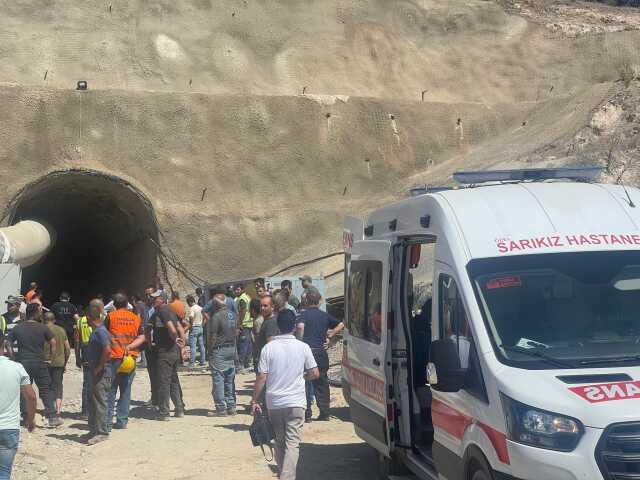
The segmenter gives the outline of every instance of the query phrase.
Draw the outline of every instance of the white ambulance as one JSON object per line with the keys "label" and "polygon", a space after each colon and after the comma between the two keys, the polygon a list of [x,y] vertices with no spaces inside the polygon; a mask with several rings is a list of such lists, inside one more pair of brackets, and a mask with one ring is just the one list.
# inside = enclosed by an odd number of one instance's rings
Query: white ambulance
{"label": "white ambulance", "polygon": [[404,469],[421,479],[492,480],[636,480],[640,479],[640,190],[596,183],[600,169],[590,167],[458,173],[454,177],[462,187],[422,192],[373,212],[365,223],[349,217],[345,226],[346,280],[345,303],[346,328],[343,364],[343,386],[357,434],[377,450],[386,475],[397,475]]}

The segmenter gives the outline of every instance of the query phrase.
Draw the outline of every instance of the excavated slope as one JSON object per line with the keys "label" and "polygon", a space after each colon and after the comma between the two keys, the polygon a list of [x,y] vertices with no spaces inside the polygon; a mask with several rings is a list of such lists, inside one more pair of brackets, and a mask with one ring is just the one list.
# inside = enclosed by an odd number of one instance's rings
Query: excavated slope
{"label": "excavated slope", "polygon": [[[10,202],[20,190],[51,172],[77,168],[106,173],[130,183],[145,196],[158,221],[162,241],[190,271],[207,280],[237,278],[273,270],[280,265],[340,249],[342,219],[346,213],[363,212],[403,195],[410,185],[447,183],[453,169],[549,163],[560,157],[540,154],[581,132],[619,87],[614,82],[640,62],[640,35],[630,23],[617,31],[597,30],[567,33],[533,17],[531,13],[481,0],[422,1],[396,0],[251,1],[233,0],[71,2],[67,0],[0,0],[0,69],[0,171],[9,181],[0,195],[0,204],[8,205],[6,219],[20,209]],[[84,206],[73,211],[80,231],[92,217],[100,225],[115,219],[110,204],[133,224],[141,220],[119,202],[106,201],[94,207],[87,189],[71,189],[64,202]],[[78,80],[88,81],[88,92],[73,91]],[[103,245],[111,256],[120,252],[109,241]],[[51,199],[39,199],[40,215]],[[581,8],[598,9],[597,4],[580,4]],[[183,277],[171,275],[178,287]],[[85,250],[87,262],[95,252]],[[117,187],[104,189],[116,196]]]}

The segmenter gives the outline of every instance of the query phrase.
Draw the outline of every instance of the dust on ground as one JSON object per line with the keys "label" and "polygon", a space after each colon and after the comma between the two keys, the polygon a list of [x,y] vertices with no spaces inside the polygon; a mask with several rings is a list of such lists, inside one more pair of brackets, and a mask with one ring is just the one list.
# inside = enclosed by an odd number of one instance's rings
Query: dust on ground
{"label": "dust on ground", "polygon": [[[143,405],[150,397],[148,374],[145,369],[138,369],[133,385],[132,404],[128,429],[113,431],[109,440],[94,446],[87,446],[84,441],[88,428],[86,422],[78,419],[82,373],[74,366],[69,366],[65,379],[65,399],[63,403],[64,426],[56,429],[38,428],[30,434],[23,429],[12,479],[17,480],[41,480],[86,479],[105,477],[168,480],[193,480],[217,478],[228,480],[271,479],[274,475],[259,448],[252,447],[248,430],[253,418],[243,412],[233,417],[209,418],[206,413],[213,407],[211,395],[211,379],[208,369],[181,371],[180,377],[187,409],[185,417],[163,422],[153,420],[153,411]],[[376,476],[377,462],[374,452],[355,435],[340,389],[331,388],[332,416],[331,422],[316,422],[304,426],[298,471],[298,479],[369,480]],[[254,376],[250,373],[235,377],[240,412],[250,403]]]}

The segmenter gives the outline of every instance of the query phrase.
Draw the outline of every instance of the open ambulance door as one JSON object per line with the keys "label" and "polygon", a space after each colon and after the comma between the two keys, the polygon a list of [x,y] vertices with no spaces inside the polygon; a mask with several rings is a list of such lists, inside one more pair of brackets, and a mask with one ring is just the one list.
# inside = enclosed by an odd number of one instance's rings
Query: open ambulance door
{"label": "open ambulance door", "polygon": [[388,320],[390,281],[390,254],[391,242],[382,240],[354,241],[351,246],[346,269],[346,302],[345,315],[347,330],[345,337],[345,352],[343,362],[343,375],[350,387],[350,409],[351,419],[359,436],[385,456],[389,456],[390,448],[390,437],[388,411],[393,412],[388,407],[388,380],[391,374],[390,359],[390,351],[388,345]]}

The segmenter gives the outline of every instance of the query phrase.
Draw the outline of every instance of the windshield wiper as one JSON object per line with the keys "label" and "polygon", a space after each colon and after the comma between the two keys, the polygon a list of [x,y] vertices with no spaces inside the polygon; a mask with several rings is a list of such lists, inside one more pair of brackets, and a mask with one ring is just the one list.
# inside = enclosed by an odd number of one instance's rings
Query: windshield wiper
{"label": "windshield wiper", "polygon": [[591,365],[605,363],[614,363],[621,362],[636,361],[640,360],[640,355],[630,355],[626,356],[612,357],[607,357],[591,360],[586,360],[580,361],[580,365]]}
{"label": "windshield wiper", "polygon": [[503,345],[499,346],[506,351],[521,353],[526,355],[544,360],[551,364],[564,368],[575,368],[575,365],[561,360],[543,353],[538,350],[527,349],[527,348],[516,346]]}

